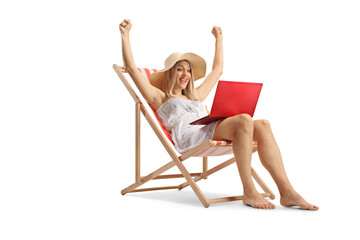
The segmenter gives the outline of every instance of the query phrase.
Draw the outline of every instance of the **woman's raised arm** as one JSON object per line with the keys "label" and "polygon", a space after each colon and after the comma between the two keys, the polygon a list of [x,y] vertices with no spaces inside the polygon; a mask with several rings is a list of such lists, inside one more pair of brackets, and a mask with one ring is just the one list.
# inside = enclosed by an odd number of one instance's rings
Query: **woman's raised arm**
{"label": "woman's raised arm", "polygon": [[130,30],[132,26],[131,21],[126,19],[120,23],[119,28],[121,33],[122,45],[122,54],[125,68],[133,80],[139,90],[147,102],[149,102],[153,107],[158,108],[162,104],[165,94],[159,89],[151,85],[149,81],[140,72],[137,68],[134,61],[130,43],[129,36]]}
{"label": "woman's raised arm", "polygon": [[215,54],[211,73],[207,76],[202,84],[197,88],[196,87],[196,92],[198,99],[198,100],[202,101],[206,98],[217,82],[222,74],[223,70],[223,40],[222,29],[219,27],[214,26],[212,30],[212,34],[213,34],[216,40],[215,45]]}

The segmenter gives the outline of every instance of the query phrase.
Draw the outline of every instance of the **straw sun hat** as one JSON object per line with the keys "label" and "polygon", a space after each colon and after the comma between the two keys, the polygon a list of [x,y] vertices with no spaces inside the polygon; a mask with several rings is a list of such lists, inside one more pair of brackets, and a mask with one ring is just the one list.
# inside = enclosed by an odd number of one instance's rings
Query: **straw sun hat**
{"label": "straw sun hat", "polygon": [[195,81],[205,76],[206,70],[206,64],[205,60],[201,57],[193,53],[182,53],[176,52],[172,54],[165,60],[165,68],[156,72],[152,73],[150,76],[150,81],[152,85],[160,89],[162,89],[165,72],[169,70],[179,61],[184,60],[188,60],[190,63],[192,67],[193,76]]}

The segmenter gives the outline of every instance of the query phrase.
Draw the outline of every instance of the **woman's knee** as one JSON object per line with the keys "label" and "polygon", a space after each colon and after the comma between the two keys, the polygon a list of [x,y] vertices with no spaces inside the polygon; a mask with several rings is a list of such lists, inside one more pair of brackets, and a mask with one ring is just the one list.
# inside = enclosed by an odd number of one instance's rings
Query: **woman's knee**
{"label": "woman's knee", "polygon": [[235,116],[234,117],[234,126],[236,129],[237,130],[249,132],[252,132],[253,130],[253,120],[251,116],[247,114],[240,114]]}
{"label": "woman's knee", "polygon": [[260,128],[268,128],[268,129],[270,128],[270,124],[268,120],[263,119],[261,120],[255,120],[254,123],[254,127],[255,129]]}
{"label": "woman's knee", "polygon": [[252,117],[246,114],[241,114],[235,116],[224,119],[225,120],[220,120],[216,127],[214,132],[213,139],[218,140],[233,140],[234,136],[239,132],[250,134],[253,134],[253,122]]}

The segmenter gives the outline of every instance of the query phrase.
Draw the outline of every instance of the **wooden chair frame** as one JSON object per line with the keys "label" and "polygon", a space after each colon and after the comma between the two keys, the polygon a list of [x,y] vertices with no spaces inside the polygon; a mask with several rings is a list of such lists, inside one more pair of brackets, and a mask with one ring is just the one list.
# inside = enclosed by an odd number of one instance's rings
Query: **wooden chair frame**
{"label": "wooden chair frame", "polygon": [[[136,148],[135,149],[135,183],[122,190],[120,194],[124,195],[128,193],[148,191],[174,189],[181,190],[189,185],[206,209],[210,204],[230,201],[243,200],[243,195],[239,196],[232,196],[220,198],[207,199],[196,183],[198,181],[206,178],[216,172],[230,165],[236,161],[234,157],[208,170],[208,157],[203,155],[203,172],[189,173],[183,164],[183,161],[195,155],[204,149],[213,145],[212,140],[209,140],[204,142],[198,146],[178,156],[167,140],[162,131],[156,124],[152,117],[144,106],[141,100],[131,86],[124,75],[125,71],[120,67],[115,64],[112,66],[135,101],[135,112],[136,116],[135,123]],[[146,176],[140,176],[140,112],[142,113],[166,150],[172,159],[173,160],[166,164]],[[142,185],[151,180],[160,179],[169,179],[172,178],[185,178],[185,182],[180,185],[137,189]],[[263,190],[262,196],[273,199],[276,197],[252,167],[252,176]],[[161,175],[166,171],[175,166],[175,164],[182,174],[175,174]],[[258,150],[255,144],[253,148],[253,153]],[[214,146],[217,147],[233,147],[230,145],[228,146]]]}

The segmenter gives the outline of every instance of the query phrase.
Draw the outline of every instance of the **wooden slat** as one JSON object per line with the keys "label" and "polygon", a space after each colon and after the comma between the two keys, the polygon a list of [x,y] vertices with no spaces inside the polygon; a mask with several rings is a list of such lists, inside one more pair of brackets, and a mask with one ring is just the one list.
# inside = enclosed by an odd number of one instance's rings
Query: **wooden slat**
{"label": "wooden slat", "polygon": [[132,190],[131,193],[134,192],[141,192],[148,191],[161,190],[176,189],[178,189],[178,186],[164,186],[166,187],[161,187],[145,188]]}
{"label": "wooden slat", "polygon": [[[185,177],[181,174],[170,174],[168,175],[160,175],[152,179],[155,179],[153,180],[158,179],[162,179],[177,178],[183,178]],[[203,174],[201,173],[190,173],[190,176],[200,176]]]}
{"label": "wooden slat", "polygon": [[[210,204],[217,203],[232,201],[244,200],[243,199],[243,195],[239,196],[233,196],[220,198],[208,199],[208,200]],[[264,197],[270,197],[271,194],[269,193],[262,193],[261,195]]]}
{"label": "wooden slat", "polygon": [[[188,182],[184,182],[184,183],[179,185],[178,188],[179,186],[179,190],[180,190],[190,185],[189,184]],[[202,175],[194,178],[193,177],[193,181],[196,182],[204,178],[203,177]]]}

